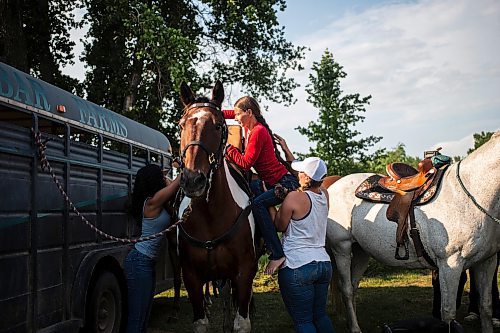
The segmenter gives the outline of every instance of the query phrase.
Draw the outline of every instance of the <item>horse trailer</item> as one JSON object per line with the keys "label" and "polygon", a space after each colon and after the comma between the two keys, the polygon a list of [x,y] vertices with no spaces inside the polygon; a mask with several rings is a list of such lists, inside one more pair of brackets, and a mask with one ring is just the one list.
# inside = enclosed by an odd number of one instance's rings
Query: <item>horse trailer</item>
{"label": "horse trailer", "polygon": [[[172,160],[171,147],[167,138],[161,133],[17,70],[0,62],[0,332],[119,332],[124,326],[126,315],[126,282],[122,263],[132,245],[103,237],[84,223],[82,216],[98,229],[115,237],[130,239],[141,233],[127,211],[127,203],[137,169],[151,162],[168,169]],[[157,267],[157,292],[172,288],[174,280],[166,245]],[[54,174],[55,178],[43,168],[39,152],[40,143]],[[63,195],[56,185],[54,179],[58,180],[67,197]],[[77,208],[78,214],[72,209],[70,202]]]}

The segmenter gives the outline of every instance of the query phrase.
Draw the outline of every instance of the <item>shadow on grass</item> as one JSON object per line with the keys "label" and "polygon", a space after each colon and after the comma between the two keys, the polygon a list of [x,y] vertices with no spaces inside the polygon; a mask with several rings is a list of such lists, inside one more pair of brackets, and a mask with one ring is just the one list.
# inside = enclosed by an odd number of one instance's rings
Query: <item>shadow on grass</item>
{"label": "shadow on grass", "polygon": [[[404,319],[424,317],[430,317],[432,309],[432,287],[370,287],[360,288],[357,295],[357,308],[360,325],[364,333],[380,333],[382,325]],[[294,332],[292,321],[285,309],[281,296],[278,292],[255,293],[256,312],[252,316],[252,332],[283,333]],[[172,298],[164,297],[155,298],[150,320],[148,333],[192,332],[192,311],[189,301],[186,296],[181,298],[181,311],[177,320],[169,318],[173,313]],[[222,332],[222,301],[215,297],[214,302],[210,309],[210,332]],[[479,322],[465,324],[463,318],[465,314],[468,302],[468,297],[464,296],[462,305],[458,311],[457,316],[458,321],[463,325],[466,333],[477,333],[481,331]],[[346,320],[338,318],[329,301],[327,311],[332,319],[337,333],[347,332]]]}

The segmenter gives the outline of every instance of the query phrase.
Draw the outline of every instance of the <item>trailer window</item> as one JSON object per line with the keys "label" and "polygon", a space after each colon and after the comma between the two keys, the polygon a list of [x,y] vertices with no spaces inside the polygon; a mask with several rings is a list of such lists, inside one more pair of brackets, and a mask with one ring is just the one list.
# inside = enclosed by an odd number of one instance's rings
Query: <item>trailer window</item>
{"label": "trailer window", "polygon": [[32,116],[28,113],[9,108],[3,105],[0,105],[0,121],[6,123],[7,123],[21,127],[28,128],[32,128]]}
{"label": "trailer window", "polygon": [[72,142],[76,142],[85,144],[89,145],[93,147],[98,147],[99,145],[99,140],[98,136],[94,133],[89,132],[72,126],[71,130],[70,139]]}

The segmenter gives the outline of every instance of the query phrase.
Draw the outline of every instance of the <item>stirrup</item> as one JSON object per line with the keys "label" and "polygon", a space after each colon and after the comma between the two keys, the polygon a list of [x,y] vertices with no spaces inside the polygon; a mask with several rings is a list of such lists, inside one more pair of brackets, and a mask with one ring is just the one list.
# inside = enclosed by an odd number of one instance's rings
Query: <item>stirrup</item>
{"label": "stirrup", "polygon": [[395,255],[395,259],[398,260],[408,260],[409,258],[409,252],[408,243],[405,239],[404,243],[405,253],[404,257],[401,257],[399,253],[399,248],[400,250],[401,246],[400,244],[397,244]]}

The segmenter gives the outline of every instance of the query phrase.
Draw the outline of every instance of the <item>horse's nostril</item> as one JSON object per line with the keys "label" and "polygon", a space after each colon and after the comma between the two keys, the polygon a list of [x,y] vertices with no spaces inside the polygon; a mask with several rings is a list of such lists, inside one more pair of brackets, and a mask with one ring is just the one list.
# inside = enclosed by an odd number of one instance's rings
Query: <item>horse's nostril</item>
{"label": "horse's nostril", "polygon": [[206,178],[204,174],[202,173],[198,173],[194,179],[194,184],[195,184],[200,187],[205,184]]}
{"label": "horse's nostril", "polygon": [[207,177],[201,172],[199,171],[193,171],[186,169],[185,169],[181,176],[180,184],[185,190],[192,191],[198,191],[203,188],[206,184]]}

